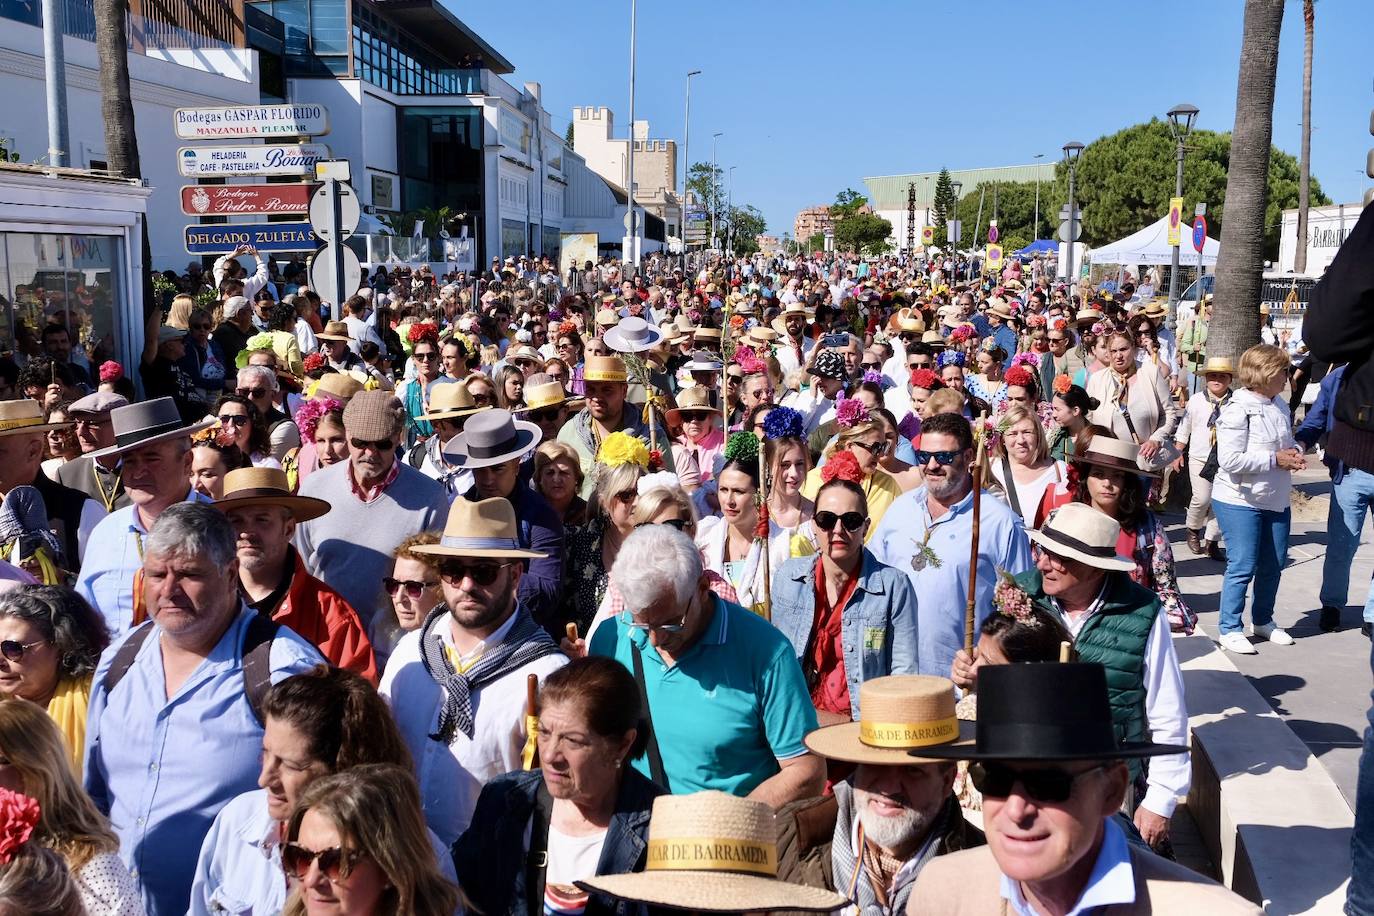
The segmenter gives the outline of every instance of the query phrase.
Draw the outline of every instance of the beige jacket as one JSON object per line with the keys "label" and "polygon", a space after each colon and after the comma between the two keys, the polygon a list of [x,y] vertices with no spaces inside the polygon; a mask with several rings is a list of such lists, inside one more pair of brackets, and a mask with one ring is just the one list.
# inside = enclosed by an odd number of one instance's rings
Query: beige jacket
{"label": "beige jacket", "polygon": [[[1172,438],[1179,421],[1177,409],[1171,396],[1168,379],[1152,364],[1148,362],[1138,367],[1128,391],[1127,404],[1135,430],[1140,442],[1150,438],[1162,445],[1172,447]],[[1110,428],[1118,439],[1133,442],[1131,431],[1116,402],[1118,390],[1113,371],[1109,368],[1102,368],[1088,377],[1086,389],[1089,395],[1100,401],[1100,407],[1090,413],[1090,422]]]}
{"label": "beige jacket", "polygon": [[[1182,866],[1130,845],[1129,851],[1136,884],[1136,899],[1132,905],[1114,905],[1102,911],[1102,916],[1153,916],[1195,913],[1210,916],[1260,916],[1261,909],[1222,886]],[[927,863],[918,876],[907,906],[908,916],[995,916],[1000,913],[1015,913],[1009,906],[1004,911],[1001,893],[1001,872],[989,848],[984,846],[936,858]]]}

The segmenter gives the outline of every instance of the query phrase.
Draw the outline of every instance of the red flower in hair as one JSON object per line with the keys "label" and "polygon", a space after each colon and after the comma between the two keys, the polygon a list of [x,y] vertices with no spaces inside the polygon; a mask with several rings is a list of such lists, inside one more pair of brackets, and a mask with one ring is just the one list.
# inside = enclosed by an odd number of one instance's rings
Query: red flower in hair
{"label": "red flower in hair", "polygon": [[303,368],[307,373],[322,368],[325,364],[325,359],[323,355],[319,353],[311,353],[304,358],[303,363]]}
{"label": "red flower in hair", "polygon": [[841,479],[857,484],[862,484],[864,476],[857,459],[853,452],[847,449],[835,451],[826,462],[821,471],[821,478],[824,483],[828,483],[836,479]]}
{"label": "red flower in hair", "polygon": [[113,383],[119,381],[124,375],[123,367],[117,362],[112,360],[107,360],[100,365],[98,371],[100,382],[107,383]]}
{"label": "red flower in hair", "polygon": [[1026,387],[1033,385],[1033,376],[1031,372],[1023,366],[1015,366],[1005,371],[1004,380],[1007,385],[1012,385]]}
{"label": "red flower in hair", "polygon": [[0,788],[0,864],[7,864],[12,860],[15,853],[29,840],[40,819],[40,806],[36,800],[24,794]]}
{"label": "red flower in hair", "polygon": [[438,341],[438,326],[428,322],[419,322],[410,326],[407,333],[407,340],[413,346],[421,342],[427,342],[437,345]]}
{"label": "red flower in hair", "polygon": [[575,322],[569,319],[562,322],[558,325],[557,332],[557,336],[566,336],[577,332],[577,326]]}
{"label": "red flower in hair", "polygon": [[736,347],[733,360],[741,369],[744,376],[766,374],[767,366],[756,354],[753,349],[747,346]]}
{"label": "red flower in hair", "polygon": [[921,389],[932,390],[942,387],[939,376],[932,370],[928,368],[917,368],[910,371],[910,387]]}

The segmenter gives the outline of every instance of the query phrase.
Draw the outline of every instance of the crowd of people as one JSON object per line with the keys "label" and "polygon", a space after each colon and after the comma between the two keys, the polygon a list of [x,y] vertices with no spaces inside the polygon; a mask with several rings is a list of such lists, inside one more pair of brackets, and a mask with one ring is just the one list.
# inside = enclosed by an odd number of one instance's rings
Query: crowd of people
{"label": "crowd of people", "polygon": [[[1162,514],[1170,496],[1187,487],[1187,550],[1224,571],[1219,644],[1231,653],[1293,643],[1273,612],[1286,550],[1292,477],[1320,439],[1351,489],[1368,486],[1372,433],[1354,433],[1331,378],[1296,434],[1285,400],[1293,354],[1263,343],[1232,360],[1203,352],[1208,304],[1181,316],[1177,341],[1150,286],[1058,284],[1043,264],[970,279],[942,261],[832,256],[587,261],[562,275],[548,257],[498,258],[476,275],[379,268],[336,310],[305,285],[304,272],[244,248],[171,280],[180,291],[151,315],[137,366],[80,367],[81,353],[25,356],[0,422],[0,694],[0,848],[0,902],[31,914],[372,914],[836,911],[894,913],[1259,912],[1253,905],[1171,861],[1170,818],[1189,787],[1188,716],[1173,636],[1195,630]],[[1332,506],[1352,535],[1321,599],[1340,615],[1360,523]]]}

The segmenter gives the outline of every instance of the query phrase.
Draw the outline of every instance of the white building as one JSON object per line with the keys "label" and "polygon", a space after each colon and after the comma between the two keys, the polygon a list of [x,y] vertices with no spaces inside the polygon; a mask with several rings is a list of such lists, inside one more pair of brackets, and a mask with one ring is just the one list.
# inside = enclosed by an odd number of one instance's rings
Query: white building
{"label": "white building", "polygon": [[678,186],[677,145],[673,139],[650,139],[649,121],[637,120],[632,125],[631,138],[614,138],[614,114],[608,107],[574,107],[572,114],[574,152],[583,157],[590,169],[621,190],[631,186],[629,155],[631,143],[634,149],[634,178],[635,201],[664,222],[666,235],[675,242],[680,236],[681,209],[676,190]]}
{"label": "white building", "polygon": [[[1329,266],[1339,248],[1358,221],[1363,208],[1360,203],[1309,207],[1306,276],[1320,277]],[[1293,274],[1297,248],[1297,209],[1282,211],[1279,258],[1277,265],[1278,273]]]}

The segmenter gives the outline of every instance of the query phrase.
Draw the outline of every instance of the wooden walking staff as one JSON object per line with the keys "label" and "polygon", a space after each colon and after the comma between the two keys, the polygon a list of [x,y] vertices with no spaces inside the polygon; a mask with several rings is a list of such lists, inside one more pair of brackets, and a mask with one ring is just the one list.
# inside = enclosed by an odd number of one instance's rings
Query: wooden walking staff
{"label": "wooden walking staff", "polygon": [[527,676],[527,698],[525,722],[527,733],[527,739],[521,753],[522,769],[528,771],[534,769],[537,761],[537,734],[539,725],[538,708],[538,676],[532,673]]}
{"label": "wooden walking staff", "polygon": [[976,598],[979,551],[982,478],[986,459],[986,427],[989,415],[985,412],[978,418],[974,436],[974,460],[970,470],[972,485],[972,521],[968,587],[965,622],[965,635],[964,650],[971,656],[973,652],[976,622]]}

